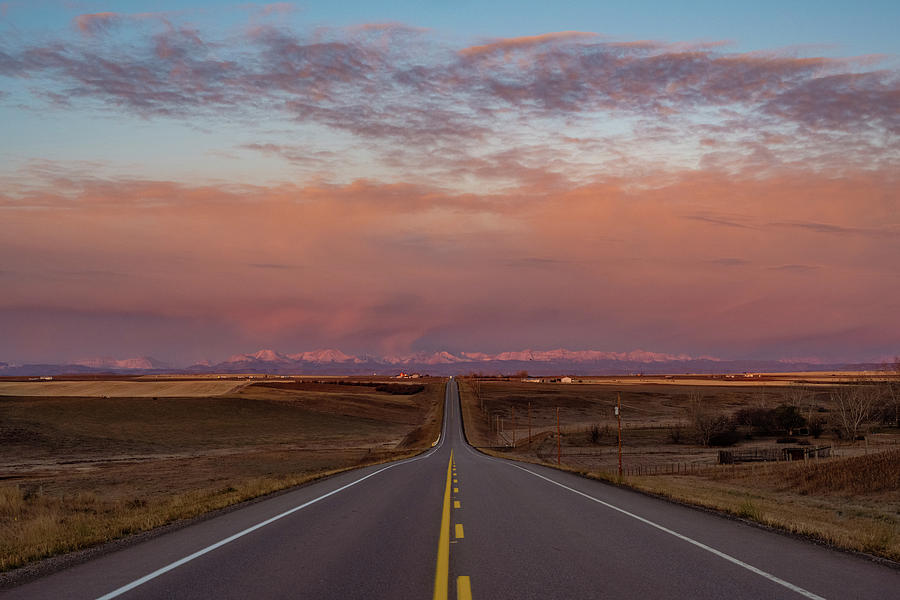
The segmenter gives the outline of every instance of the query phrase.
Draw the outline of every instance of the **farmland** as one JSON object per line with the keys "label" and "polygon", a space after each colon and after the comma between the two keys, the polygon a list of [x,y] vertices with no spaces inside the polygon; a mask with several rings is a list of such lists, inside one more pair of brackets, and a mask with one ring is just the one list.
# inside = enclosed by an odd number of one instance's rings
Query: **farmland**
{"label": "farmland", "polygon": [[[838,394],[857,383],[828,380],[813,383],[796,376],[768,382],[674,381],[596,379],[570,384],[470,378],[461,382],[463,413],[470,443],[498,455],[557,466],[597,478],[616,481],[644,491],[728,513],[844,547],[896,559],[900,558],[900,433],[884,395],[859,430],[860,435],[849,438],[840,426]],[[719,450],[782,455],[785,448],[825,448],[830,457],[790,462],[756,462],[718,466]],[[712,420],[722,418],[729,436],[720,447],[698,440],[699,409]],[[765,427],[742,414],[803,416],[790,436],[775,423]],[[621,398],[623,478],[618,477],[618,425],[613,408]],[[560,436],[556,436],[558,408]],[[884,419],[876,418],[880,408]]]}
{"label": "farmland", "polygon": [[142,380],[117,380],[33,381],[0,381],[0,397],[90,397],[135,398],[172,397],[176,398],[217,396],[229,393],[247,385],[247,381],[203,379],[173,379],[164,381]]}
{"label": "farmland", "polygon": [[[89,381],[13,382],[0,388],[0,509],[0,571],[59,553],[75,550],[192,517],[346,468],[400,458],[428,448],[440,432],[443,380],[425,380],[419,388],[378,390],[377,382],[350,380],[224,381],[204,379],[167,381]],[[89,390],[92,395],[72,395]],[[47,394],[54,387],[60,394]]]}

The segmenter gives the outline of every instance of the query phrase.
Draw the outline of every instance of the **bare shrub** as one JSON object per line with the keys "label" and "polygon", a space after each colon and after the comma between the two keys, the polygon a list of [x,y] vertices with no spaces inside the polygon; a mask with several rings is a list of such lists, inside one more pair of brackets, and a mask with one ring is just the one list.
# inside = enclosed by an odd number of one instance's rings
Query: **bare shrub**
{"label": "bare shrub", "polygon": [[706,446],[716,445],[721,446],[732,445],[737,442],[740,436],[736,431],[737,425],[735,421],[723,414],[714,412],[707,404],[700,392],[694,391],[689,394],[688,410],[689,420],[697,443]]}
{"label": "bare shrub", "polygon": [[825,429],[826,422],[824,419],[816,417],[810,420],[809,425],[809,429],[812,436],[816,439],[820,438]]}
{"label": "bare shrub", "polygon": [[724,415],[718,415],[714,420],[712,426],[712,431],[707,445],[721,447],[728,446],[732,446],[740,440],[741,436],[737,429],[737,425],[734,420]]}
{"label": "bare shrub", "polygon": [[803,417],[797,405],[782,404],[774,409],[774,418],[779,429],[785,431],[788,435],[792,435],[795,429],[803,428],[806,424],[806,418]]}
{"label": "bare shrub", "polygon": [[713,432],[715,417],[704,401],[703,395],[697,391],[691,391],[688,397],[688,417],[697,443],[704,446],[708,446],[710,438]]}
{"label": "bare shrub", "polygon": [[668,431],[668,435],[670,443],[675,444],[679,444],[683,443],[684,439],[684,435],[683,426],[680,424],[675,424],[677,425],[670,426]]}
{"label": "bare shrub", "polygon": [[772,434],[778,430],[778,426],[776,420],[774,410],[763,407],[750,407],[738,410],[735,414],[735,420],[738,425],[747,426],[749,435],[760,434]]}

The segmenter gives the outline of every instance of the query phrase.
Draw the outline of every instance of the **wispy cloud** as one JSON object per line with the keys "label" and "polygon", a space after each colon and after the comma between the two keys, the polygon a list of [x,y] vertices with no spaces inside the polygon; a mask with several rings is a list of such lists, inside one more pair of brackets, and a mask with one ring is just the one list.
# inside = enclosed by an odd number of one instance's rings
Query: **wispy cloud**
{"label": "wispy cloud", "polygon": [[698,221],[713,225],[736,228],[746,229],[752,226],[727,218],[718,216],[701,214],[695,214],[693,215],[683,215],[682,218]]}
{"label": "wispy cloud", "polygon": [[296,265],[289,264],[273,263],[247,263],[249,267],[260,269],[285,270],[295,270],[303,268]]}
{"label": "wispy cloud", "polygon": [[900,230],[890,225],[878,227],[850,227],[826,223],[812,222],[773,222],[772,226],[810,231],[817,233],[839,235],[855,235],[879,237],[891,237],[900,238]]}
{"label": "wispy cloud", "polygon": [[75,25],[83,34],[94,35],[105,33],[122,22],[122,17],[119,13],[111,12],[100,12],[102,13],[84,14],[77,16],[74,20]]}
{"label": "wispy cloud", "polygon": [[597,34],[590,32],[567,31],[563,32],[555,32],[538,35],[499,39],[485,44],[470,46],[459,50],[460,55],[467,58],[481,58],[492,55],[499,54],[509,55],[510,51],[530,49],[536,46],[544,46],[562,42],[569,42],[595,38]]}
{"label": "wispy cloud", "polygon": [[710,259],[708,262],[718,265],[730,267],[744,266],[750,264],[747,260],[739,258],[729,257],[722,258]]}
{"label": "wispy cloud", "polygon": [[[676,145],[692,139],[707,154],[773,167],[791,156],[822,162],[828,136],[841,135],[841,148],[871,146],[875,152],[900,153],[900,144],[878,133],[900,131],[900,79],[895,72],[880,71],[846,60],[773,53],[727,53],[716,43],[613,42],[589,32],[559,32],[527,37],[499,39],[456,49],[432,33],[400,24],[374,24],[346,29],[320,29],[310,33],[259,23],[225,43],[210,33],[168,18],[140,20],[110,12],[79,16],[74,22],[91,40],[65,39],[16,47],[0,45],[0,75],[30,79],[36,89],[73,100],[92,99],[145,117],[253,119],[264,113],[337,130],[388,149],[449,147],[479,158],[473,149],[488,142],[498,148],[518,145],[525,130],[559,136],[560,123],[587,123],[598,114],[631,122],[633,142]],[[101,34],[113,28],[134,28],[135,43],[124,46]],[[601,149],[615,143],[595,133],[587,135]],[[755,154],[747,156],[747,134],[757,138]],[[561,145],[556,149],[565,154],[574,153],[574,146]]]}
{"label": "wispy cloud", "polygon": [[813,271],[819,268],[816,266],[800,264],[783,264],[785,265],[780,265],[769,267],[768,266],[769,270],[778,271],[800,272],[804,272]]}

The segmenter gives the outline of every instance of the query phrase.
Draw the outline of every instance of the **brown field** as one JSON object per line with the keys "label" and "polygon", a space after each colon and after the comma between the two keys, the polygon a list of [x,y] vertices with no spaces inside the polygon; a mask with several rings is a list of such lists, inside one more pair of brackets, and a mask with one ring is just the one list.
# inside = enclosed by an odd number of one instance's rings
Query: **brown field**
{"label": "brown field", "polygon": [[[869,424],[865,441],[843,441],[827,426],[819,439],[799,435],[798,442],[831,447],[834,458],[718,466],[718,449],[695,443],[688,417],[689,394],[699,392],[709,410],[728,415],[747,407],[774,407],[797,399],[790,394],[801,384],[793,380],[747,385],[743,382],[682,381],[675,384],[624,378],[594,378],[589,384],[527,383],[513,381],[460,379],[466,433],[471,443],[493,454],[556,466],[559,447],[561,468],[686,502],[718,510],[851,549],[900,560],[900,429]],[[834,421],[836,409],[827,384],[804,384],[806,391],[799,407],[804,415]],[[774,435],[757,435],[740,441],[728,450],[782,448]],[[618,479],[617,426],[613,408],[621,394],[624,478]],[[558,406],[561,436],[556,437]]]}
{"label": "brown field", "polygon": [[[120,383],[133,386],[136,382],[90,382],[101,395],[93,397],[0,396],[0,572],[49,556],[79,549],[197,515],[310,480],[338,470],[400,458],[427,449],[439,434],[442,416],[443,380],[424,380],[425,389],[414,395],[392,395],[369,387],[307,382],[274,387],[266,382],[205,382],[218,385],[215,397],[116,396],[106,393]],[[163,384],[196,391],[198,382],[177,381]]]}
{"label": "brown field", "polygon": [[114,398],[193,397],[204,397],[217,396],[230,393],[248,384],[248,381],[235,381],[203,379],[195,380],[146,381],[142,380],[90,381],[0,381],[0,396],[25,397],[107,397]]}

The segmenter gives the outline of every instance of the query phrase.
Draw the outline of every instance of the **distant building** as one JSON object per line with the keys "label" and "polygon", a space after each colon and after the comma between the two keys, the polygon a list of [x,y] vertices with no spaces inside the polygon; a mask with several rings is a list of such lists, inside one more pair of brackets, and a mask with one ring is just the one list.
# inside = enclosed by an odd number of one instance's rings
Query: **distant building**
{"label": "distant building", "polygon": [[401,372],[394,378],[403,379],[418,379],[424,376],[419,373],[409,373]]}
{"label": "distant building", "polygon": [[560,379],[560,383],[569,384],[573,383],[573,379],[569,376],[565,376]]}

